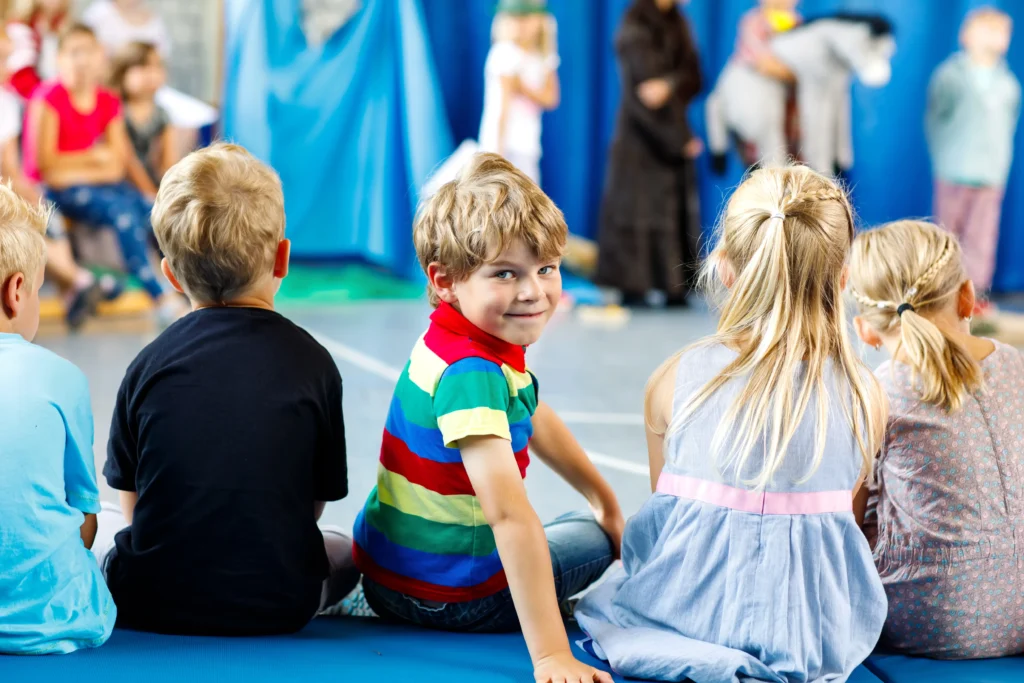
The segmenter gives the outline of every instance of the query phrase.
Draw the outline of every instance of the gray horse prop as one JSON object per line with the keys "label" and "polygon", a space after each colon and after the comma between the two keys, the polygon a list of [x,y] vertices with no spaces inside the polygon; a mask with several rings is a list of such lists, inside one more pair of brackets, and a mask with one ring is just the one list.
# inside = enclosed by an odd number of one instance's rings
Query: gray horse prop
{"label": "gray horse prop", "polygon": [[[881,16],[863,14],[839,14],[812,20],[772,39],[772,50],[796,75],[796,95],[800,135],[797,151],[799,158],[810,167],[827,174],[847,171],[853,164],[850,90],[854,76],[867,87],[883,87],[891,77],[891,58],[895,50],[892,24]],[[786,128],[788,85],[762,74],[752,67],[732,60],[724,69],[706,103],[707,134],[713,170],[723,173],[731,136],[757,149],[757,159],[745,159],[749,163],[756,161],[764,165],[775,165],[785,162],[789,154]]]}

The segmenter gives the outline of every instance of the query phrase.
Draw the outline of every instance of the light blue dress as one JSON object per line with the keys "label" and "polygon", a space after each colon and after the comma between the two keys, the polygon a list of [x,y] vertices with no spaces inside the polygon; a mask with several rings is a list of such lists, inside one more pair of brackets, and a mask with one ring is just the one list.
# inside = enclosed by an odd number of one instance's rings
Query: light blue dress
{"label": "light blue dress", "polygon": [[[744,488],[731,470],[718,473],[711,447],[714,432],[743,386],[742,378],[730,382],[706,401],[688,424],[667,439],[664,470],[658,491],[627,524],[622,547],[623,567],[581,601],[575,615],[589,639],[579,644],[623,675],[643,679],[721,683],[744,680],[784,682],[844,681],[875,647],[886,617],[887,600],[867,543],[853,516],[850,495],[860,474],[862,459],[842,410],[835,376],[826,378],[830,409],[823,462],[807,480],[814,456],[817,413],[813,396],[782,467],[764,493]],[[737,356],[722,345],[688,351],[680,360],[674,401],[676,409]],[[747,479],[760,469],[758,443],[744,472]]]}

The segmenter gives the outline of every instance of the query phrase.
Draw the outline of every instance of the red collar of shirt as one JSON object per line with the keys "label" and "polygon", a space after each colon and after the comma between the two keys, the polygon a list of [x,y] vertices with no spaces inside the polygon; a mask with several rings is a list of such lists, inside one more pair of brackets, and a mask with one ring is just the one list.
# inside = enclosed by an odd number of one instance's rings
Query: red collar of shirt
{"label": "red collar of shirt", "polygon": [[525,347],[510,343],[493,336],[481,330],[467,319],[456,309],[452,305],[442,301],[430,317],[432,323],[456,335],[464,337],[487,350],[502,362],[518,372],[526,372]]}

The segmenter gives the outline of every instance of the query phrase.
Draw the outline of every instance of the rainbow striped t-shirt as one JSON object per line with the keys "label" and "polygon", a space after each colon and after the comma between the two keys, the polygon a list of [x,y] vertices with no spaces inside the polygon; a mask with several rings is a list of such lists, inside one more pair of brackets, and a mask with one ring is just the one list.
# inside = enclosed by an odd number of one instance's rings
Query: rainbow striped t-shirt
{"label": "rainbow striped t-shirt", "polygon": [[431,325],[417,343],[395,389],[383,436],[377,482],[354,526],[356,564],[366,577],[388,588],[416,598],[444,602],[462,602],[491,596],[508,586],[491,529],[485,520],[456,444],[465,437],[493,435],[509,440],[522,476],[530,462],[527,447],[532,434],[531,418],[537,406],[537,382],[525,366],[525,349],[482,332],[451,306],[443,302],[431,316]]}

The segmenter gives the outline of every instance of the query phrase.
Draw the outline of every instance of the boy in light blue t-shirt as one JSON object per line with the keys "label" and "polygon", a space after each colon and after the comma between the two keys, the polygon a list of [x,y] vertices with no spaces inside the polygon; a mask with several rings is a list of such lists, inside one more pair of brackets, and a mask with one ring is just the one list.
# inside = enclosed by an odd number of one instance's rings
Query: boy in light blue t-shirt
{"label": "boy in light blue t-shirt", "polygon": [[96,532],[96,514],[100,509],[93,459],[93,421],[87,382],[81,371],[69,362],[31,343],[39,327],[39,290],[44,273],[47,212],[20,199],[8,186],[0,184],[0,387],[0,467],[0,654],[37,654],[64,653],[103,644],[111,634],[116,618],[115,606],[90,548]]}

